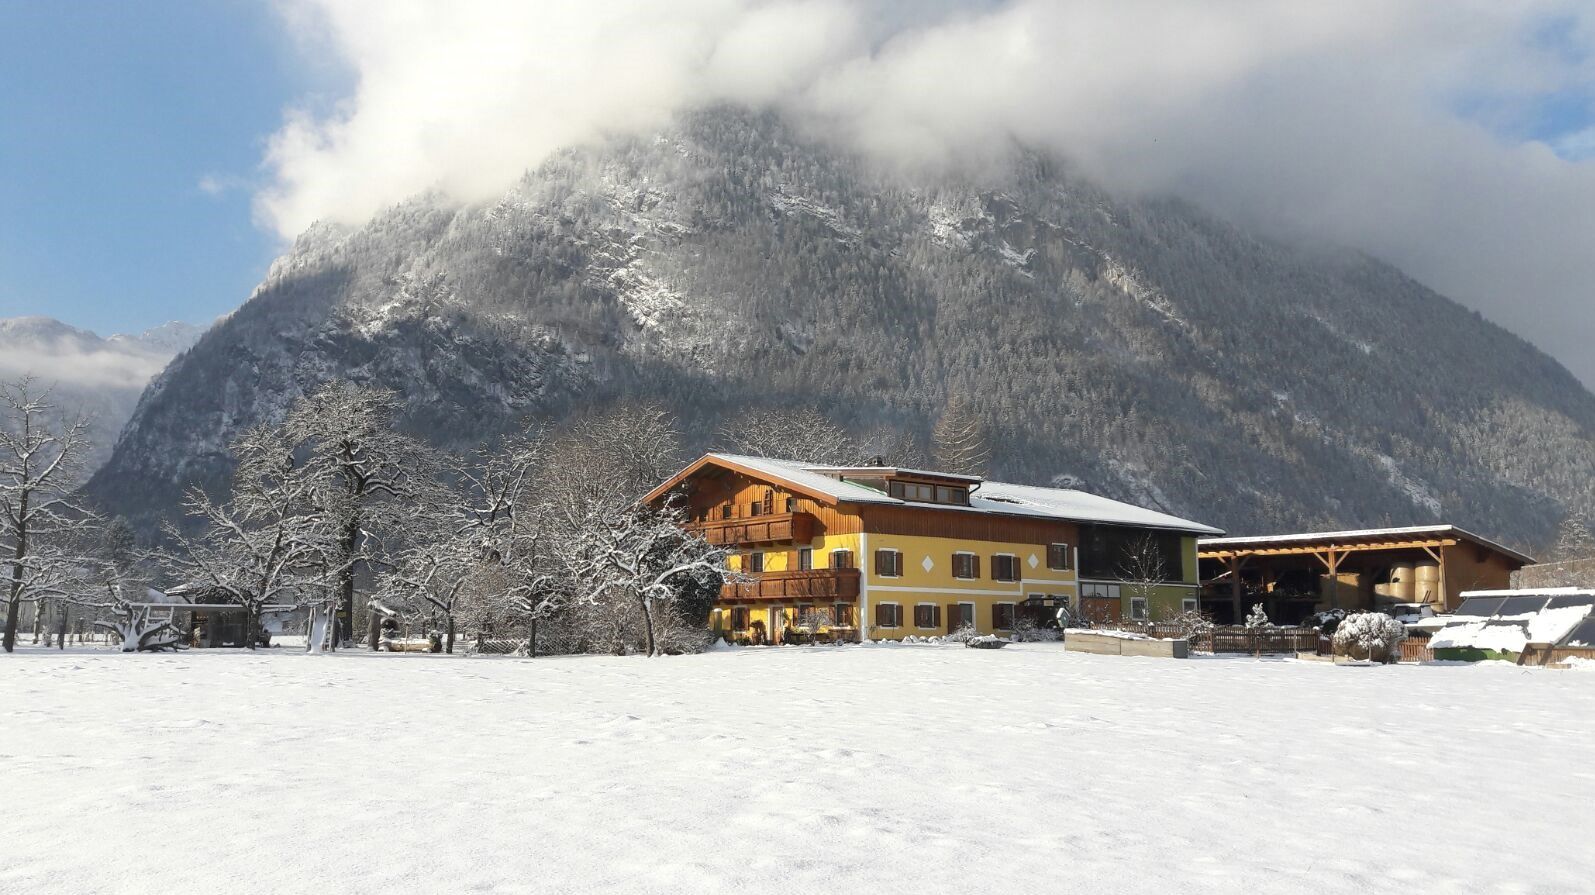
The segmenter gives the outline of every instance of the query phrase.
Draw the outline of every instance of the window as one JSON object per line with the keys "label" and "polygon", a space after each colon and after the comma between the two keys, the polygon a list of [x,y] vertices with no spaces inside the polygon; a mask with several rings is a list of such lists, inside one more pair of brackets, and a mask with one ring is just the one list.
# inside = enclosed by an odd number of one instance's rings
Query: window
{"label": "window", "polygon": [[902,577],[902,556],[899,551],[888,549],[875,550],[875,574],[882,577]]}
{"label": "window", "polygon": [[945,486],[936,486],[936,499],[938,503],[966,505],[968,501],[967,490],[963,488],[957,488]]}
{"label": "window", "polygon": [[812,548],[804,547],[797,550],[797,567],[799,570],[806,571],[813,569],[813,552]]}
{"label": "window", "polygon": [[966,488],[904,481],[890,481],[886,487],[890,496],[907,501],[967,505],[968,501],[968,492]]}
{"label": "window", "polygon": [[744,563],[744,572],[761,573],[764,571],[764,555],[761,551],[747,554]]}
{"label": "window", "polygon": [[792,513],[797,511],[797,498],[788,496],[785,501],[785,512]]}
{"label": "window", "polygon": [[1081,584],[1080,592],[1082,597],[1087,598],[1109,599],[1118,600],[1121,596],[1120,586],[1116,584],[1092,583]]}
{"label": "window", "polygon": [[980,574],[980,568],[979,558],[977,554],[959,552],[952,555],[952,573],[954,578],[963,579],[977,579]]}
{"label": "window", "polygon": [[997,630],[1012,630],[1014,617],[1014,605],[1010,603],[998,603],[993,605],[992,610],[993,628]]}
{"label": "window", "polygon": [[1148,600],[1144,597],[1131,597],[1131,620],[1144,621],[1148,619]]}
{"label": "window", "polygon": [[720,509],[720,515],[722,519],[731,519],[733,514],[733,509],[730,503],[722,505]]}
{"label": "window", "polygon": [[992,556],[992,576],[993,580],[1009,582],[1020,581],[1020,576],[1018,558],[1010,554],[1000,554]]}
{"label": "window", "polygon": [[1070,546],[1066,543],[1054,543],[1048,545],[1047,554],[1047,567],[1052,570],[1066,571],[1071,568],[1071,553]]}
{"label": "window", "polygon": [[881,603],[876,606],[875,621],[876,627],[889,628],[896,628],[901,626],[902,618],[901,606],[894,603]]}
{"label": "window", "polygon": [[1199,602],[1197,598],[1192,598],[1188,597],[1182,599],[1181,607],[1183,612],[1195,612],[1199,610]]}
{"label": "window", "polygon": [[974,627],[976,614],[974,603],[956,603],[949,606],[949,632],[956,631],[964,627]]}
{"label": "window", "polygon": [[830,568],[835,569],[849,569],[854,568],[853,556],[850,550],[841,549],[831,551],[830,556]]}
{"label": "window", "polygon": [[1160,577],[1164,580],[1179,580],[1182,575],[1182,540],[1179,533],[1108,525],[1083,525],[1080,529],[1079,559],[1081,573],[1087,577],[1109,579],[1125,577],[1126,570],[1133,570],[1135,579],[1146,577]]}
{"label": "window", "polygon": [[749,627],[750,615],[749,607],[741,606],[731,608],[731,628],[735,631],[745,630]]}
{"label": "window", "polygon": [[854,605],[847,603],[836,603],[833,608],[833,616],[835,626],[850,627],[854,626]]}
{"label": "window", "polygon": [[941,607],[934,604],[923,603],[915,605],[915,628],[928,629],[935,629],[940,627],[941,621]]}

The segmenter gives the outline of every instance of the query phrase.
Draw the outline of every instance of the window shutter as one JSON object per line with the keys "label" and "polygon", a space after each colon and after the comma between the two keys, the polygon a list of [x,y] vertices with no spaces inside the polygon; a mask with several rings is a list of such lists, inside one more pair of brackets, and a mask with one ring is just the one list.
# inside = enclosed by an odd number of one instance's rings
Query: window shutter
{"label": "window shutter", "polygon": [[892,607],[887,603],[877,604],[876,613],[876,625],[880,627],[893,627],[891,615]]}
{"label": "window shutter", "polygon": [[932,620],[931,627],[937,628],[941,627],[942,621],[942,612],[940,606],[933,606],[930,608],[932,612]]}
{"label": "window shutter", "polygon": [[893,568],[892,573],[894,577],[901,577],[903,573],[902,554],[895,551],[891,553]]}

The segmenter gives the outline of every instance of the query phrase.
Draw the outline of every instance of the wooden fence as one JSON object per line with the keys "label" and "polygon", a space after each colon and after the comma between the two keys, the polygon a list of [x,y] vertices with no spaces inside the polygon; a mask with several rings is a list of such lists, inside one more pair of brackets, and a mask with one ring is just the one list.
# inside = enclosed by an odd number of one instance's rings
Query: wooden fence
{"label": "wooden fence", "polygon": [[1180,624],[1143,622],[1120,622],[1111,626],[1117,629],[1140,634],[1157,639],[1188,639],[1193,650],[1202,652],[1234,654],[1320,652],[1320,634],[1315,628],[1295,627],[1249,628],[1242,626],[1216,626],[1193,633],[1188,626]]}

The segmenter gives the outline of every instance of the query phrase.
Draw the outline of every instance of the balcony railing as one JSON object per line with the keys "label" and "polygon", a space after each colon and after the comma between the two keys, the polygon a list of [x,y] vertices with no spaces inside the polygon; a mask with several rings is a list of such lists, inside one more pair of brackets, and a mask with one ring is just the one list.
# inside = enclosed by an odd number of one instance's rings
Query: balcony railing
{"label": "balcony railing", "polygon": [[748,580],[726,583],[722,588],[721,599],[726,601],[781,600],[810,600],[818,602],[833,600],[855,600],[859,593],[860,574],[858,569],[823,569],[812,570],[757,573],[750,575]]}
{"label": "balcony railing", "polygon": [[804,542],[813,540],[816,520],[810,513],[794,512],[720,520],[710,520],[688,524],[688,529],[700,535],[712,545],[730,546],[793,541]]}

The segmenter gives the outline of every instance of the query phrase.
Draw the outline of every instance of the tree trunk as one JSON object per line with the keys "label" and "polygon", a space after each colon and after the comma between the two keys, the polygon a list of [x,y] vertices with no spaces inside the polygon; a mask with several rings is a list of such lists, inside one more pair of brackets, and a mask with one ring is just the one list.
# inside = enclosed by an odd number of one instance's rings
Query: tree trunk
{"label": "tree trunk", "polygon": [[646,654],[651,657],[657,655],[657,645],[650,602],[645,599],[638,599],[645,626],[646,638]]}
{"label": "tree trunk", "polygon": [[446,616],[447,622],[447,627],[445,647],[445,652],[453,655],[456,635],[456,624],[453,616],[450,614]]}
{"label": "tree trunk", "polygon": [[379,651],[381,636],[381,618],[380,613],[372,610],[368,610],[368,633],[369,649],[374,652]]}
{"label": "tree trunk", "polygon": [[60,617],[58,627],[57,645],[59,650],[64,650],[68,634],[69,610],[69,604],[63,602],[60,607]]}
{"label": "tree trunk", "polygon": [[358,544],[361,528],[359,518],[350,520],[341,534],[340,542],[343,564],[339,574],[339,597],[337,619],[336,640],[342,644],[352,646],[352,627],[354,619],[355,576],[354,557]]}
{"label": "tree trunk", "polygon": [[536,641],[537,619],[534,615],[530,620],[530,631],[528,641],[528,658],[536,658]]}

